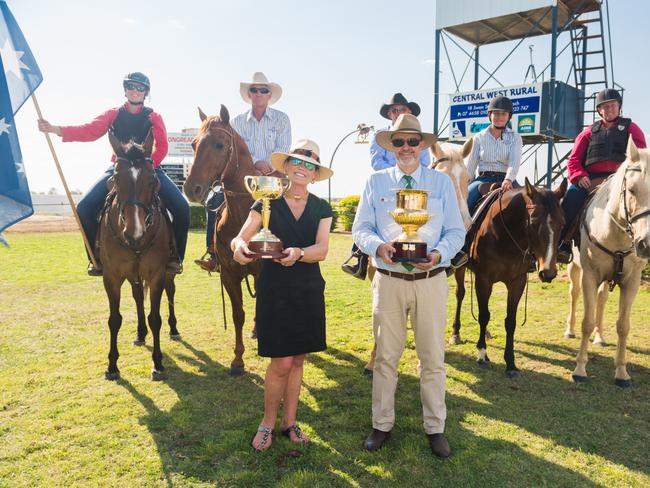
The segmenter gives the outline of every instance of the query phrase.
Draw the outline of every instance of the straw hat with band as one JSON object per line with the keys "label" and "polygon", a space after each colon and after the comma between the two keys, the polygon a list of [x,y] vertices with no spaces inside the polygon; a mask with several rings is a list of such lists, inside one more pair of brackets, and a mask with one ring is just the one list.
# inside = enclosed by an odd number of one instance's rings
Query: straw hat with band
{"label": "straw hat with band", "polygon": [[414,102],[410,102],[404,97],[402,93],[395,93],[391,99],[387,104],[383,104],[380,110],[380,115],[386,119],[390,119],[388,114],[391,108],[395,105],[403,105],[408,107],[412,114],[417,117],[420,113],[420,108],[418,104]]}
{"label": "straw hat with band", "polygon": [[248,104],[252,103],[250,96],[249,90],[252,85],[265,85],[270,90],[271,94],[268,105],[272,105],[279,100],[282,94],[282,88],[278,84],[270,82],[262,72],[255,72],[251,82],[240,82],[240,94],[244,101]]}
{"label": "straw hat with band", "polygon": [[383,148],[389,151],[394,151],[398,148],[393,147],[391,140],[396,133],[412,133],[421,136],[424,148],[430,147],[436,142],[437,138],[434,134],[422,132],[418,118],[411,114],[401,114],[396,120],[393,126],[393,130],[387,131],[381,131],[376,134],[376,142]]}
{"label": "straw hat with band", "polygon": [[308,139],[300,139],[293,144],[288,153],[280,152],[273,153],[271,156],[271,165],[280,172],[285,173],[284,165],[287,158],[292,157],[311,163],[317,166],[318,170],[315,175],[314,181],[320,181],[328,179],[333,175],[333,171],[327,167],[321,164],[319,156],[320,150],[316,142]]}

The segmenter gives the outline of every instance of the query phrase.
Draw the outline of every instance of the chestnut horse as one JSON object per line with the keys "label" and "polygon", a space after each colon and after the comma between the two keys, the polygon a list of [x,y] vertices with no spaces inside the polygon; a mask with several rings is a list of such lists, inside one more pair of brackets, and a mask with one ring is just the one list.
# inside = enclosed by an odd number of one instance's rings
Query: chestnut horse
{"label": "chestnut horse", "polygon": [[575,382],[587,380],[586,366],[588,359],[587,352],[590,336],[595,325],[598,297],[599,290],[609,281],[611,290],[615,285],[620,286],[620,293],[617,326],[618,339],[615,363],[615,385],[628,388],[631,384],[631,378],[626,369],[626,347],[630,324],[630,311],[640,285],[641,274],[650,257],[650,149],[637,149],[631,137],[628,143],[627,160],[621,164],[615,174],[599,187],[594,197],[588,205],[581,224],[580,253],[574,253],[574,260],[582,269],[581,285],[583,290],[584,312],[581,343],[572,377]]}
{"label": "chestnut horse", "polygon": [[235,330],[236,345],[234,350],[235,356],[231,363],[230,375],[235,376],[242,374],[244,370],[243,356],[245,349],[243,341],[243,327],[245,319],[241,282],[247,275],[253,275],[254,279],[259,275],[260,263],[256,262],[243,266],[234,261],[230,243],[240,230],[248,215],[254,200],[246,189],[244,183],[244,176],[256,174],[251,155],[245,142],[229,123],[229,113],[226,107],[221,105],[220,116],[206,116],[199,107],[199,115],[202,122],[198,134],[192,144],[194,151],[194,161],[183,187],[185,193],[191,202],[204,203],[215,186],[221,185],[225,196],[225,208],[216,226],[216,249],[221,281],[230,299]]}
{"label": "chestnut horse", "polygon": [[[557,275],[556,254],[560,231],[564,223],[564,216],[559,202],[566,192],[567,184],[566,180],[554,191],[535,187],[526,179],[524,187],[501,193],[491,205],[478,229],[471,245],[469,266],[476,276],[476,290],[479,312],[480,335],[477,343],[478,355],[477,363],[481,366],[489,366],[486,345],[486,330],[490,319],[489,302],[494,283],[503,282],[507,288],[507,314],[505,319],[506,341],[504,355],[507,376],[513,378],[519,375],[514,356],[514,338],[517,308],[527,282],[527,272],[529,265],[529,256],[533,256],[537,262],[541,281],[550,283]],[[457,307],[453,330],[456,342],[460,342],[460,309],[464,295],[464,285],[457,271]]]}
{"label": "chestnut horse", "polygon": [[146,328],[144,310],[144,284],[149,287],[150,309],[148,320],[153,338],[153,350],[152,355],[154,366],[151,376],[153,380],[165,379],[160,342],[161,315],[160,307],[163,288],[167,293],[170,313],[169,320],[171,338],[179,338],[174,311],[175,274],[166,274],[166,265],[170,256],[172,235],[170,222],[164,215],[157,193],[159,185],[150,156],[153,143],[153,137],[151,131],[142,146],[132,142],[122,145],[113,134],[109,132],[109,139],[116,157],[113,175],[109,181],[111,189],[100,223],[98,240],[101,260],[103,267],[103,282],[109,300],[110,314],[108,322],[110,330],[110,341],[109,364],[105,376],[107,380],[119,379],[117,337],[122,321],[120,310],[121,287],[125,280],[129,280],[136,305],[138,320],[138,333],[135,345],[145,344]]}

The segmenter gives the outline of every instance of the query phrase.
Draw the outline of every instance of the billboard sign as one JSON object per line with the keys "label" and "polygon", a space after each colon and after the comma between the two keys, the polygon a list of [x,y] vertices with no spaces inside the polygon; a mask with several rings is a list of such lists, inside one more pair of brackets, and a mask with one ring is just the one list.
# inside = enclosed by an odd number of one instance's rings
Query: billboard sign
{"label": "billboard sign", "polygon": [[168,132],[167,137],[169,147],[167,157],[170,158],[193,158],[193,151],[191,144],[198,131],[197,129],[185,129],[182,133]]}

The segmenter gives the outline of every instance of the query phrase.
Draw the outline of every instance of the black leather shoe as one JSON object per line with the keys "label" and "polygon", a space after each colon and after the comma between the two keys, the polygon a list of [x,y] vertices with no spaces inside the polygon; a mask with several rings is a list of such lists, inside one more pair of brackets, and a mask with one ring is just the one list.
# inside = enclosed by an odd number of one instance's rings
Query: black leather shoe
{"label": "black leather shoe", "polygon": [[432,453],[439,458],[444,459],[448,458],[451,453],[449,444],[446,438],[443,433],[437,433],[435,434],[427,434],[427,436]]}
{"label": "black leather shoe", "polygon": [[103,275],[101,264],[97,260],[97,267],[95,267],[92,263],[89,263],[87,270],[87,274],[90,276],[99,277]]}
{"label": "black leather shoe", "polygon": [[557,262],[564,264],[569,264],[573,258],[571,244],[566,242],[562,242],[558,248],[557,257]]}
{"label": "black leather shoe", "polygon": [[370,434],[364,442],[363,447],[367,450],[372,452],[380,449],[383,445],[390,437],[391,433],[390,431],[386,432],[373,428]]}
{"label": "black leather shoe", "polygon": [[[359,252],[352,255],[341,267],[342,270],[358,279],[365,280],[367,274],[368,260],[368,256]],[[354,257],[358,257],[357,263],[353,265],[347,262]]]}
{"label": "black leather shoe", "polygon": [[183,270],[183,268],[182,263],[178,257],[171,257],[166,266],[166,272],[172,274],[181,274]]}

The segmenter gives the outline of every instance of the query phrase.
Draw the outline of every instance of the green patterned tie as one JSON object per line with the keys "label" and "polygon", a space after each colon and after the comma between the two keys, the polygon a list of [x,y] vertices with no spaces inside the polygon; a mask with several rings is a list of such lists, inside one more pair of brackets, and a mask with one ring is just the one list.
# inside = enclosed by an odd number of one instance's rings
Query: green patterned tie
{"label": "green patterned tie", "polygon": [[[413,177],[409,175],[404,175],[403,178],[404,179],[406,183],[405,188],[408,189],[412,189],[413,185]],[[409,271],[412,271],[414,268],[414,266],[408,263],[401,263],[404,268]]]}

